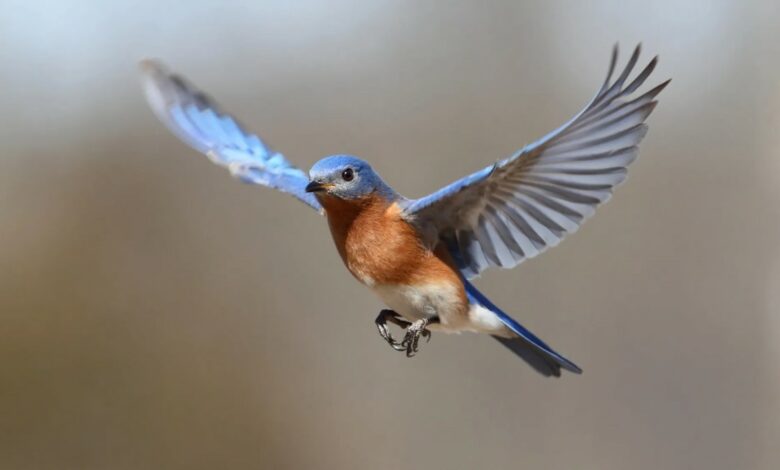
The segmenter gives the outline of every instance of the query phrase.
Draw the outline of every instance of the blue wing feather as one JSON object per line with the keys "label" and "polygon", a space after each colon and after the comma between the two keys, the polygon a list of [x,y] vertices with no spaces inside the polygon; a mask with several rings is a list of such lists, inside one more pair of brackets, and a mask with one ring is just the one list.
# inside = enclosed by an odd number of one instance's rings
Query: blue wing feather
{"label": "blue wing feather", "polygon": [[188,145],[205,154],[215,163],[228,168],[234,176],[244,182],[270,187],[292,195],[321,213],[321,207],[315,196],[304,191],[308,180],[306,173],[292,165],[282,154],[274,151],[257,136],[244,130],[235,118],[221,111],[219,106],[181,78],[166,71],[163,66],[152,61],[142,61],[141,66],[144,86],[149,103],[155,113],[170,130]]}
{"label": "blue wing feather", "polygon": [[638,145],[645,135],[648,127],[643,123],[655,107],[655,98],[666,85],[668,80],[633,100],[628,98],[647,78],[656,66],[656,57],[626,86],[626,81],[638,59],[640,47],[637,47],[619,77],[611,84],[617,56],[617,47],[613,52],[607,77],[593,99],[578,113],[562,126],[507,158],[463,178],[429,195],[405,204],[403,216],[412,223],[426,236],[429,243],[446,242],[466,278],[472,279],[491,266],[510,268],[556,245],[568,234],[575,232],[584,221],[594,213],[596,207],[610,198],[614,188],[625,179],[628,167],[638,155]]}
{"label": "blue wing feather", "polygon": [[441,200],[446,199],[488,178],[496,166],[492,165],[475,172],[452,183],[425,197],[409,201],[403,211],[408,214],[413,214],[418,212]]}

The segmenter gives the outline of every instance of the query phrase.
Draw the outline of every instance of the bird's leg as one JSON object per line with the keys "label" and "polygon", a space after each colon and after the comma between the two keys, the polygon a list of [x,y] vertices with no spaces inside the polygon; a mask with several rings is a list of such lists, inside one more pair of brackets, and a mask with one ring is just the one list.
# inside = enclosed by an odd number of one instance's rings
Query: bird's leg
{"label": "bird's leg", "polygon": [[375,323],[378,329],[380,336],[394,349],[398,351],[404,351],[408,348],[402,344],[404,343],[395,341],[387,327],[387,321],[389,321],[404,329],[412,325],[412,324],[400,318],[399,314],[392,310],[387,309],[383,309],[376,318]]}
{"label": "bird's leg", "polygon": [[430,324],[439,323],[439,317],[433,317],[429,319],[421,319],[414,322],[409,326],[403,341],[400,344],[406,352],[407,357],[413,357],[418,350],[419,340],[420,336],[426,338],[426,342],[430,340],[431,332],[425,328]]}

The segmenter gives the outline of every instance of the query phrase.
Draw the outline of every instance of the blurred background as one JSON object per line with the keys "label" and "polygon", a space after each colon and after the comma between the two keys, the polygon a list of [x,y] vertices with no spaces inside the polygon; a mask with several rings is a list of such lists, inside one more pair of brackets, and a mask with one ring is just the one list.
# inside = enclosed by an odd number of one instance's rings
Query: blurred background
{"label": "blurred background", "polygon": [[[521,2],[343,1],[314,2],[4,1],[0,1],[0,402],[0,469],[371,468],[773,469],[780,467],[780,154],[780,7],[777,2],[687,1]],[[636,42],[644,43],[643,65],[656,53],[662,59],[648,86],[670,77],[629,180],[595,218],[559,247],[510,271],[489,271],[477,284],[496,302],[584,369],[584,375],[545,380],[487,337],[436,335],[412,361],[391,351],[376,334],[373,320],[382,305],[342,267],[324,220],[287,195],[241,184],[175,139],[150,113],[139,86],[136,62],[146,56],[158,57],[182,72],[304,169],[326,154],[349,153],[365,157],[401,193],[416,198],[516,150],[560,125],[583,106],[603,81],[612,44],[620,41],[623,62]]]}

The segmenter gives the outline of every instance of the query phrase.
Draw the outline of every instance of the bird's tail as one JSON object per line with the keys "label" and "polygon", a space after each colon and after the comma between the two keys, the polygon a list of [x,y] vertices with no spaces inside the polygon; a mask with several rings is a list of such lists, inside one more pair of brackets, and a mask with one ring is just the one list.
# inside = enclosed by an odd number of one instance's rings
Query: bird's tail
{"label": "bird's tail", "polygon": [[493,312],[510,331],[514,332],[516,336],[509,338],[493,336],[498,341],[525,361],[540,373],[546,376],[560,376],[560,368],[564,369],[574,373],[580,374],[582,370],[572,362],[556,352],[540,339],[497,307],[470,283],[464,279],[467,294],[471,302],[479,304]]}

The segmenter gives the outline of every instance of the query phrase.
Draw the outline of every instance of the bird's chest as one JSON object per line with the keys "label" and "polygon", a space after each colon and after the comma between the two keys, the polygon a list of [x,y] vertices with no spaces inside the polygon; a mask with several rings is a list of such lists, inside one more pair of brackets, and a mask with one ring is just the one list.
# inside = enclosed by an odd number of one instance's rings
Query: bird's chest
{"label": "bird's chest", "polygon": [[414,229],[400,217],[400,209],[394,205],[383,204],[378,200],[362,201],[329,201],[324,204],[328,217],[329,226],[338,251],[349,271],[362,283],[370,287],[387,284],[400,284],[408,282],[427,255],[427,250],[422,246]]}
{"label": "bird's chest", "polygon": [[355,278],[372,289],[388,306],[410,320],[439,316],[444,324],[453,322],[464,315],[468,304],[462,281],[445,248],[440,245],[435,251],[425,247],[415,229],[401,218],[398,206],[366,201],[360,206],[342,201],[323,200],[323,205],[326,210],[332,235],[337,248],[346,266]]}

